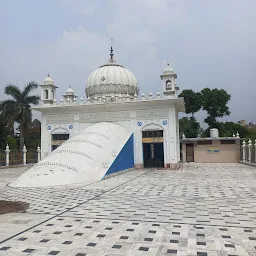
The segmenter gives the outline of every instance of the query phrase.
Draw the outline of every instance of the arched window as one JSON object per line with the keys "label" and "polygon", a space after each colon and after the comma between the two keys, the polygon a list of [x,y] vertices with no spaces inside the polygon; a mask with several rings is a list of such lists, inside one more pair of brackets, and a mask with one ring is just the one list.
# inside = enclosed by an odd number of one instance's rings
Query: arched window
{"label": "arched window", "polygon": [[48,99],[49,94],[48,96],[48,90],[45,90],[45,99]]}
{"label": "arched window", "polygon": [[52,90],[52,99],[56,98],[55,97],[54,94],[54,90]]}
{"label": "arched window", "polygon": [[166,83],[166,90],[171,90],[172,88],[172,84],[171,80],[167,80]]}

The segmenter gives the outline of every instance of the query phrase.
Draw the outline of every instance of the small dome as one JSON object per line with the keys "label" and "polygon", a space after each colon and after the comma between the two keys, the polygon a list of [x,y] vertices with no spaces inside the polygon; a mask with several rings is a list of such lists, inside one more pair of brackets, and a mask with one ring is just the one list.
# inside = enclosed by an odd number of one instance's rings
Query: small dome
{"label": "small dome", "polygon": [[103,95],[108,96],[109,100],[113,96],[121,94],[124,95],[128,95],[133,99],[136,92],[138,95],[138,82],[136,78],[130,71],[126,69],[122,66],[116,63],[115,59],[113,57],[113,51],[111,47],[111,52],[110,56],[111,56],[107,64],[101,66],[90,74],[87,81],[86,89],[86,93],[87,97],[93,98],[97,97],[102,98]]}
{"label": "small dome", "polygon": [[168,64],[167,65],[164,70],[163,73],[165,75],[171,74],[175,73],[172,67]]}
{"label": "small dome", "polygon": [[74,95],[74,91],[70,86],[66,91],[66,95]]}
{"label": "small dome", "polygon": [[44,80],[44,85],[50,85],[54,84],[54,83],[53,79],[51,79],[48,73],[47,79],[46,77]]}

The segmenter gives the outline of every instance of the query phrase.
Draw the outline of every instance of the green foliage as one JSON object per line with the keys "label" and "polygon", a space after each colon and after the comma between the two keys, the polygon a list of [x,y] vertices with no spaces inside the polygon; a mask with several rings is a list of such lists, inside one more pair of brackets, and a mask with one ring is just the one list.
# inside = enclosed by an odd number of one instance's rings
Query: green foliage
{"label": "green foliage", "polygon": [[0,150],[3,149],[5,149],[6,143],[6,139],[8,134],[8,130],[6,126],[2,121],[0,118]]}
{"label": "green foliage", "polygon": [[20,90],[20,88],[14,85],[10,84],[5,87],[5,94],[11,96],[12,99],[5,100],[0,103],[0,117],[3,121],[12,131],[13,136],[14,124],[17,121],[20,125],[20,148],[22,148],[24,143],[24,138],[28,129],[28,127],[32,120],[31,104],[36,105],[39,103],[40,97],[33,95],[31,97],[30,93],[38,87],[38,84],[34,82],[29,82],[25,87],[23,91]]}
{"label": "green foliage", "polygon": [[197,92],[195,92],[192,90],[183,90],[179,96],[180,97],[184,97],[185,105],[186,109],[186,113],[188,114],[192,114],[193,118],[194,116],[194,114],[200,110],[202,106],[202,97],[201,93]]}
{"label": "green foliage", "polygon": [[205,117],[205,121],[209,126],[209,128],[216,128],[217,124],[217,118],[225,116],[230,114],[229,108],[228,108],[227,104],[231,97],[224,89],[212,89],[206,88],[201,91],[202,97],[202,104],[203,110],[205,110],[208,115],[206,119]]}
{"label": "green foliage", "polygon": [[8,136],[7,139],[6,144],[8,144],[11,150],[16,150],[17,148],[17,143],[16,139],[10,136]]}
{"label": "green foliage", "polygon": [[188,118],[189,117],[184,117],[179,120],[180,135],[181,137],[184,133],[187,138],[194,138],[198,137],[199,134],[200,136],[201,130],[200,125],[196,120],[196,119],[192,117]]}
{"label": "green foliage", "polygon": [[28,130],[27,135],[25,138],[25,143],[27,148],[32,149],[36,149],[38,145],[42,144],[41,143],[41,122],[37,119],[35,119],[29,126]]}
{"label": "green foliage", "polygon": [[[252,130],[247,128],[248,127],[243,126],[240,124],[232,122],[217,122],[215,127],[219,130],[219,136],[222,137],[231,137],[238,132],[241,139],[242,138],[248,140],[249,138],[255,142],[256,136],[256,130]],[[203,137],[209,137],[210,135],[210,127],[209,127],[202,133]]]}

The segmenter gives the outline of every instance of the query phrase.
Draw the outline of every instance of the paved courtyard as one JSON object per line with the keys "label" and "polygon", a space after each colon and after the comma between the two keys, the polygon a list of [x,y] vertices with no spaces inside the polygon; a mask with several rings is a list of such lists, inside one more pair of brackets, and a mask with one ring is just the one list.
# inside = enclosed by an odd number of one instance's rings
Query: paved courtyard
{"label": "paved courtyard", "polygon": [[[239,164],[184,164],[179,171],[153,170],[136,170],[100,182],[70,186],[50,188],[14,188],[1,186],[0,199],[25,201],[31,205],[26,212],[0,215],[0,255],[64,255],[75,256],[90,255],[94,256],[148,255],[233,256],[256,255],[256,168]],[[15,176],[12,169],[9,179],[6,171],[0,170],[0,184],[11,181]]]}

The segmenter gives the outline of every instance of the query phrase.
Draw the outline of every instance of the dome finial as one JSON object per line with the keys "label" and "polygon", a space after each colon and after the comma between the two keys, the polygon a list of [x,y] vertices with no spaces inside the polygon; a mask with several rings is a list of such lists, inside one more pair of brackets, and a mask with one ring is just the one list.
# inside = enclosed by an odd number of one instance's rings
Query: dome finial
{"label": "dome finial", "polygon": [[169,57],[167,55],[167,66],[169,66]]}
{"label": "dome finial", "polygon": [[112,60],[114,55],[113,52],[113,38],[111,38],[111,42],[110,55],[110,56]]}
{"label": "dome finial", "polygon": [[48,73],[48,77],[50,77],[49,72]]}

